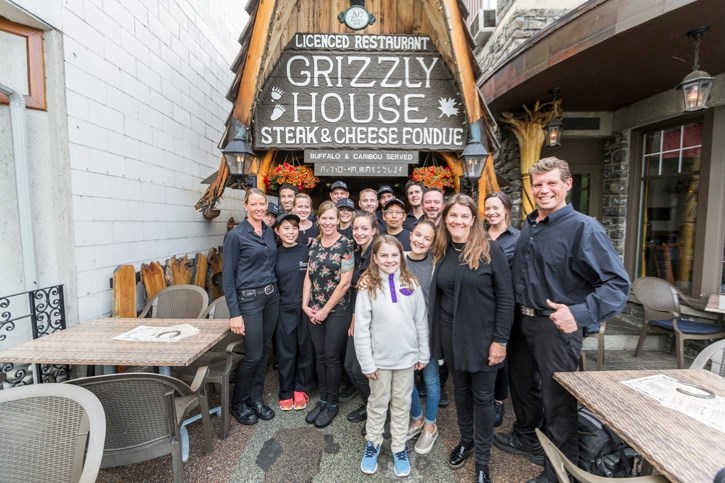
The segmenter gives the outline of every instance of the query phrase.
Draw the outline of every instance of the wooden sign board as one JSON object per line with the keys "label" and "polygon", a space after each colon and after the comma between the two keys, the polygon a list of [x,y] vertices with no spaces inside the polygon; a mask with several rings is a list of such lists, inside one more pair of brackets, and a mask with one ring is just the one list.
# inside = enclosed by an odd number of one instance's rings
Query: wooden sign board
{"label": "wooden sign board", "polygon": [[355,177],[408,177],[408,164],[381,164],[366,162],[357,162],[353,163],[344,161],[337,163],[315,163],[314,168],[315,176]]}
{"label": "wooden sign board", "polygon": [[366,35],[296,34],[287,46],[273,70],[255,104],[253,146],[258,150],[341,149],[354,150],[369,149],[461,151],[467,139],[464,107],[455,81],[442,57],[435,49],[429,37],[404,35]]}
{"label": "wooden sign board", "polygon": [[390,164],[399,164],[403,163],[412,164],[418,164],[419,160],[419,151],[368,151],[370,150],[358,151],[328,150],[306,150],[304,153],[304,163],[345,163]]}

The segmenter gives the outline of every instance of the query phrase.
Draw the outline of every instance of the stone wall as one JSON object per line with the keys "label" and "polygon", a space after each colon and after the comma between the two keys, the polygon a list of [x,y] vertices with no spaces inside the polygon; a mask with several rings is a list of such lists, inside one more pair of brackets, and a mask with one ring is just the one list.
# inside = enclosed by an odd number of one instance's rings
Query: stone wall
{"label": "stone wall", "polygon": [[[505,192],[511,198],[512,204],[511,219],[514,226],[519,227],[521,215],[521,197],[522,185],[520,173],[520,154],[518,141],[510,130],[504,127],[499,134],[499,140],[501,144],[501,148],[494,155],[494,169],[499,178],[499,182],[501,185],[501,191]],[[504,179],[509,185],[504,184]]]}
{"label": "stone wall", "polygon": [[628,196],[630,153],[629,149],[631,130],[616,131],[605,143],[603,165],[603,183],[601,217],[601,222],[608,233],[619,255],[623,257],[626,233],[626,223]]}

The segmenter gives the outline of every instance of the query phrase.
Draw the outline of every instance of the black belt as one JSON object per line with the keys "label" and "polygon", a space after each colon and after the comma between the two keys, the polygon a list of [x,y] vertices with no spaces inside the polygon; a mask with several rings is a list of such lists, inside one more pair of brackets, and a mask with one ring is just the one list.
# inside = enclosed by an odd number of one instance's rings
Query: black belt
{"label": "black belt", "polygon": [[526,316],[533,317],[547,317],[555,311],[549,310],[540,310],[529,307],[521,305],[519,307],[521,314]]}
{"label": "black belt", "polygon": [[276,289],[275,284],[269,284],[264,287],[260,288],[244,290],[241,290],[240,293],[244,298],[244,296],[259,295],[270,295],[274,293]]}

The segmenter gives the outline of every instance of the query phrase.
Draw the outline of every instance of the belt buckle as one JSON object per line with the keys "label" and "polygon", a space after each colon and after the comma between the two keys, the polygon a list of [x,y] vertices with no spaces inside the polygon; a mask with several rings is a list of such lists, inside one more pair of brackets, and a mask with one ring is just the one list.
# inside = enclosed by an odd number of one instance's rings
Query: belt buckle
{"label": "belt buckle", "polygon": [[269,295],[273,293],[274,293],[274,285],[272,284],[268,284],[270,285],[265,286],[263,290],[265,295]]}
{"label": "belt buckle", "polygon": [[526,316],[533,317],[535,316],[535,309],[531,308],[532,307],[521,306],[520,309],[522,314]]}

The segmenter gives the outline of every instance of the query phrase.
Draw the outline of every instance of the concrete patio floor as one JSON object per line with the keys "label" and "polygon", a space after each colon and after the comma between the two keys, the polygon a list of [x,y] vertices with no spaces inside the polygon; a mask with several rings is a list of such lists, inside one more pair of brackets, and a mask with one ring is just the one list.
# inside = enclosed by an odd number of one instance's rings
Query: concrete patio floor
{"label": "concrete patio floor", "polygon": [[[282,412],[277,407],[277,372],[269,368],[265,390],[265,400],[275,410],[276,416],[272,421],[261,421],[253,426],[242,426],[232,418],[230,434],[225,441],[215,440],[214,452],[208,456],[203,454],[199,422],[190,425],[191,452],[189,460],[183,467],[186,482],[344,482],[361,481],[372,482],[397,480],[393,472],[388,441],[383,445],[377,474],[372,476],[364,475],[359,468],[364,439],[359,432],[364,423],[351,424],[344,417],[361,403],[358,396],[342,404],[340,414],[330,426],[321,430],[305,423],[304,417],[308,411]],[[411,482],[473,482],[475,465],[472,457],[460,470],[454,471],[447,466],[448,453],[458,441],[455,408],[452,399],[451,380],[446,386],[452,402],[449,406],[440,410],[438,423],[440,436],[430,454],[423,456],[416,455],[409,443],[412,470],[411,475],[403,480]],[[171,458],[167,456],[143,463],[99,471],[98,482],[148,482],[171,481]],[[498,483],[521,482],[536,476],[542,469],[523,457],[507,454],[493,447],[490,468],[492,480]],[[676,368],[675,355],[657,351],[644,351],[639,358],[633,358],[633,351],[606,351],[604,370]],[[506,402],[506,417],[498,431],[509,431],[514,420],[509,398]],[[588,352],[588,368],[595,368],[594,352]],[[215,439],[219,421],[218,417],[211,417]],[[312,403],[317,399],[314,393]]]}

